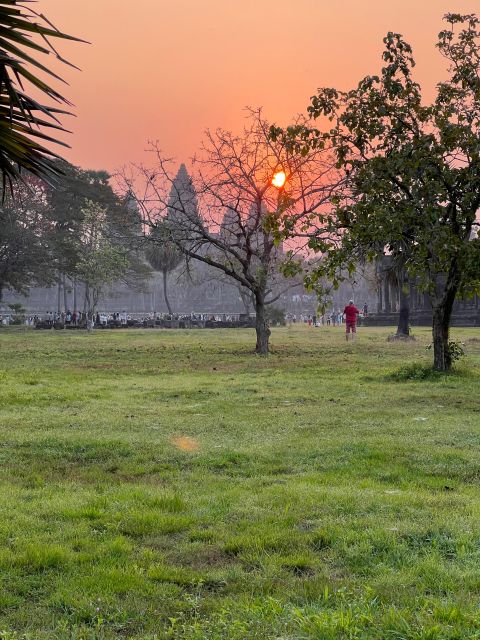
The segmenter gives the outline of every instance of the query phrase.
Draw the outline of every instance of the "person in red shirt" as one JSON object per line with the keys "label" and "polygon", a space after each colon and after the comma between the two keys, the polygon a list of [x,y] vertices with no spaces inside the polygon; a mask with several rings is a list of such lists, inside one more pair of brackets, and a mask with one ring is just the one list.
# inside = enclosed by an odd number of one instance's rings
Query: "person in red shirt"
{"label": "person in red shirt", "polygon": [[343,312],[345,317],[346,329],[346,340],[348,341],[350,332],[353,340],[355,338],[356,330],[357,317],[360,312],[356,307],[353,300],[350,300],[348,305],[345,307]]}

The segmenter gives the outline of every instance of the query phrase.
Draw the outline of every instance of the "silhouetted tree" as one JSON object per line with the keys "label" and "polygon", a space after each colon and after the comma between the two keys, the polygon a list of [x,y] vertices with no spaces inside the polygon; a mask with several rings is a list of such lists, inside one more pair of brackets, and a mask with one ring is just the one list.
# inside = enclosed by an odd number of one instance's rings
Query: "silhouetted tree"
{"label": "silhouetted tree", "polygon": [[343,92],[330,88],[319,89],[308,110],[313,118],[326,117],[332,122],[325,132],[305,126],[293,127],[285,132],[272,128],[272,139],[286,139],[301,153],[331,143],[337,158],[337,163],[347,176],[345,188],[334,201],[332,223],[339,231],[337,244],[312,239],[311,246],[324,255],[323,271],[332,277],[340,268],[351,267],[359,250],[374,259],[385,254],[402,259],[407,274],[430,295],[433,311],[434,369],[448,371],[452,363],[449,329],[453,305],[457,295],[467,295],[480,290],[480,245],[477,216],[480,200],[480,24],[476,15],[446,14],[445,19],[449,27],[439,34],[437,48],[450,64],[448,80],[438,83],[436,97],[430,105],[424,104],[420,86],[411,78],[414,61],[411,47],[399,34],[389,33],[385,39],[384,66],[380,76],[367,76],[352,91]]}
{"label": "silhouetted tree", "polygon": [[[143,177],[142,196],[138,198],[146,222],[154,225],[168,214],[170,238],[188,259],[197,260],[213,267],[249,291],[255,301],[256,323],[256,353],[264,355],[268,354],[270,331],[265,307],[276,301],[282,293],[278,291],[279,267],[284,256],[281,235],[275,233],[275,222],[282,216],[289,217],[289,229],[301,230],[302,220],[308,215],[318,212],[329,199],[331,192],[332,166],[323,150],[314,150],[302,157],[290,153],[286,145],[269,140],[269,126],[259,112],[253,112],[248,125],[240,136],[220,129],[214,132],[208,132],[200,154],[193,163],[193,178],[189,177],[183,166],[174,178],[171,172],[171,162],[164,158],[156,146],[157,167],[137,167],[137,175],[123,176],[124,188],[132,190]],[[281,170],[286,174],[286,187],[277,189],[272,184],[272,177]],[[292,252],[300,250],[299,243],[292,247]]]}
{"label": "silhouetted tree", "polygon": [[151,267],[162,274],[163,288],[165,302],[169,313],[174,313],[168,297],[168,289],[167,285],[168,275],[172,272],[179,266],[183,259],[183,255],[175,243],[171,240],[169,232],[167,219],[158,223],[148,237],[149,243],[146,250],[146,257]]}

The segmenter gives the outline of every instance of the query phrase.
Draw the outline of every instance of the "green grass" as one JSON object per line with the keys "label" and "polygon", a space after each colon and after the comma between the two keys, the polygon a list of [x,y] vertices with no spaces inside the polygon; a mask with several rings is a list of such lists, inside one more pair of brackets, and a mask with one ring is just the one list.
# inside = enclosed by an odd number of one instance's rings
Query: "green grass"
{"label": "green grass", "polygon": [[113,331],[93,334],[4,330],[0,332],[0,634],[1,640],[186,639],[384,639],[435,640],[480,638],[480,331],[455,329],[452,336],[465,342],[468,356],[455,373],[447,376],[427,375],[429,331],[417,330],[414,344],[387,343],[388,329],[360,329],[357,344],[346,344],[338,328],[301,327],[273,330],[274,353],[266,360],[252,356],[252,331]]}

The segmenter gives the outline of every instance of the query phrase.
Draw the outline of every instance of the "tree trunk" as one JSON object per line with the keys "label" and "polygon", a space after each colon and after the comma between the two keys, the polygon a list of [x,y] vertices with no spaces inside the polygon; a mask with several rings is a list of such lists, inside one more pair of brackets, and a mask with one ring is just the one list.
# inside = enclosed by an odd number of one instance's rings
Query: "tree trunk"
{"label": "tree trunk", "polygon": [[388,277],[386,274],[384,277],[384,309],[386,313],[390,313],[391,312],[390,291],[390,285],[388,281]]}
{"label": "tree trunk", "polygon": [[399,275],[399,316],[397,330],[397,336],[406,337],[410,335],[410,286],[408,278],[402,271]]}
{"label": "tree trunk", "polygon": [[377,287],[377,313],[381,313],[383,310],[383,300],[382,283],[380,282]]}
{"label": "tree trunk", "polygon": [[433,322],[432,329],[434,356],[434,370],[444,372],[451,370],[452,360],[449,345],[449,331],[452,312],[458,288],[457,266],[455,261],[450,268],[446,281],[441,287],[443,295],[439,296],[439,288],[437,283],[436,294],[432,300],[433,314]]}
{"label": "tree trunk", "polygon": [[269,352],[269,340],[271,333],[266,316],[266,311],[264,299],[263,295],[256,295],[255,299],[256,321],[256,352],[258,355],[267,356]]}
{"label": "tree trunk", "polygon": [[65,274],[63,274],[62,281],[63,287],[64,307],[64,311],[66,312],[68,308],[68,295],[66,283],[66,278]]}
{"label": "tree trunk", "polygon": [[60,275],[57,284],[57,311],[59,315],[61,312],[61,280]]}
{"label": "tree trunk", "polygon": [[75,279],[74,278],[72,285],[73,283],[73,312],[76,313],[77,313],[77,284]]}
{"label": "tree trunk", "polygon": [[173,315],[172,309],[168,298],[167,287],[167,275],[168,275],[166,271],[162,271],[163,281],[163,285],[164,297],[167,307],[169,315]]}
{"label": "tree trunk", "polygon": [[448,345],[449,341],[449,320],[447,320],[444,309],[441,307],[434,309],[433,315],[433,326],[432,330],[434,354],[434,369],[437,371],[449,371],[451,368],[451,358]]}
{"label": "tree trunk", "polygon": [[450,298],[433,307],[433,324],[432,328],[434,359],[434,370],[444,372],[451,370],[452,362],[449,347],[449,332],[451,315],[455,296],[451,300]]}
{"label": "tree trunk", "polygon": [[91,293],[90,288],[86,284],[85,293],[85,299],[84,306],[86,318],[87,330],[89,332],[93,331],[94,325],[94,311],[93,306],[91,300]]}

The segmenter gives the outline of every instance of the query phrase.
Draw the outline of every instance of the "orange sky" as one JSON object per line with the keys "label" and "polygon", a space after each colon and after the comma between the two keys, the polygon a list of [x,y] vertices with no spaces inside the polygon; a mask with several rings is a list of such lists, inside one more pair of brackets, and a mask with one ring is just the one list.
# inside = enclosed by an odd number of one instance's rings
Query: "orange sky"
{"label": "orange sky", "polygon": [[479,0],[224,0],[50,0],[40,0],[36,6],[59,28],[90,41],[91,45],[63,45],[60,51],[81,68],[81,72],[62,69],[70,85],[65,91],[75,106],[76,118],[65,123],[74,133],[69,138],[72,149],[65,153],[68,160],[87,168],[105,168],[112,171],[131,160],[144,160],[148,139],[158,139],[165,153],[183,162],[195,152],[205,128],[219,126],[239,131],[242,124],[244,106],[263,106],[267,118],[286,125],[293,114],[305,111],[309,98],[320,85],[350,88],[364,75],[377,72],[381,64],[382,38],[389,29],[403,33],[413,45],[418,65],[417,79],[431,90],[442,74],[443,61],[434,48],[435,36],[442,27],[441,16],[448,11],[471,13],[480,10]]}

